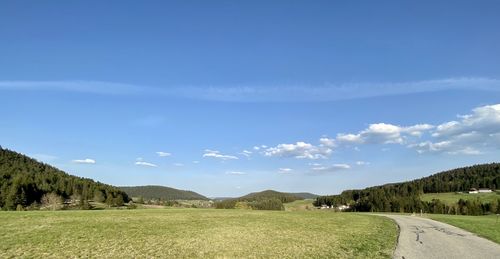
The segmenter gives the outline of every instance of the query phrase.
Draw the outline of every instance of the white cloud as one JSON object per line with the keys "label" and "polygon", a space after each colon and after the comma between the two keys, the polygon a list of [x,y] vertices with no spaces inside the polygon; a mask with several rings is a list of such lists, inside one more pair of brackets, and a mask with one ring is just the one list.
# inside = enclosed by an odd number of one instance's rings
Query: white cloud
{"label": "white cloud", "polygon": [[291,171],[294,171],[290,168],[279,168],[279,173],[285,174],[287,173],[291,173]]}
{"label": "white cloud", "polygon": [[323,137],[322,139],[321,137],[319,141],[321,145],[332,148],[336,146],[336,144],[335,139],[327,138],[328,137]]}
{"label": "white cloud", "polygon": [[135,165],[141,166],[154,167],[158,167],[157,165],[152,163],[141,161],[137,161],[136,160]]}
{"label": "white cloud", "polygon": [[319,166],[311,168],[313,172],[335,172],[343,170],[347,170],[351,168],[351,166],[347,164],[334,164],[330,166]]}
{"label": "white cloud", "polygon": [[85,159],[80,159],[72,160],[73,163],[82,164],[95,164],[96,162],[96,161],[92,159],[87,158]]}
{"label": "white cloud", "polygon": [[370,162],[362,161],[356,161],[356,165],[361,166],[366,165],[370,165]]}
{"label": "white cloud", "polygon": [[182,163],[173,163],[174,166],[181,167],[185,165]]}
{"label": "white cloud", "polygon": [[226,174],[231,175],[243,175],[247,174],[245,172],[237,171],[228,171],[230,172],[226,172]]}
{"label": "white cloud", "polygon": [[155,153],[157,154],[157,155],[161,157],[167,157],[171,156],[171,153],[159,151]]}
{"label": "white cloud", "polygon": [[261,145],[259,146],[254,146],[253,149],[257,151],[258,151],[262,149],[265,149],[269,146],[265,145]]}
{"label": "white cloud", "polygon": [[433,152],[442,152],[454,155],[478,155],[484,153],[481,151],[489,148],[497,149],[500,145],[500,104],[495,104],[478,107],[472,110],[472,114],[458,116],[459,120],[455,120],[443,123],[437,126],[432,134],[432,140],[427,140],[419,143],[407,145],[415,150],[420,153]]}
{"label": "white cloud", "polygon": [[450,154],[455,154],[472,155],[478,155],[482,154],[482,152],[472,147],[466,147],[462,149],[458,149],[453,151],[447,152]]}
{"label": "white cloud", "polygon": [[202,157],[213,158],[224,160],[234,160],[238,159],[238,157],[231,155],[226,155],[222,154],[218,151],[206,149],[205,152]]}
{"label": "white cloud", "polygon": [[474,132],[478,132],[484,134],[493,134],[500,133],[500,104],[493,105],[489,105],[478,107],[472,110],[472,114],[467,115],[459,116],[460,120],[458,121],[452,121],[444,123],[438,126],[436,130],[433,134],[434,137],[449,136],[455,136],[460,134]]}
{"label": "white cloud", "polygon": [[253,152],[247,150],[243,150],[240,154],[244,156],[249,157],[251,156]]}
{"label": "white cloud", "polygon": [[192,161],[193,164],[197,164],[201,162],[198,161]]}
{"label": "white cloud", "polygon": [[362,143],[361,135],[359,134],[348,134],[338,133],[336,139],[337,141],[343,143]]}
{"label": "white cloud", "polygon": [[435,127],[429,124],[417,124],[412,126],[404,127],[399,126],[391,124],[383,123],[376,123],[374,124],[370,124],[369,127],[363,130],[356,134],[348,133],[350,134],[338,134],[336,139],[339,143],[356,144],[360,144],[364,143],[371,144],[402,144],[406,142],[410,138],[418,138],[422,136],[424,132],[425,132]]}
{"label": "white cloud", "polygon": [[318,159],[325,158],[331,154],[332,150],[329,148],[321,146],[315,146],[311,144],[303,142],[297,142],[294,144],[280,144],[275,147],[265,149],[264,154],[265,156],[274,157],[292,157],[300,159]]}

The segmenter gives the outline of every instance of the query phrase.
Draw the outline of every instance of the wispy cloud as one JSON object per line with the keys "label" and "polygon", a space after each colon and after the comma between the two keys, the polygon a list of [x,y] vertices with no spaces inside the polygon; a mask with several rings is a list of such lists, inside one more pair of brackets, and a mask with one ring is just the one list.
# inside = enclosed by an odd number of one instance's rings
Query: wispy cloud
{"label": "wispy cloud", "polygon": [[246,172],[236,171],[228,171],[230,172],[226,172],[226,174],[231,175],[246,175]]}
{"label": "wispy cloud", "polygon": [[330,166],[319,166],[311,168],[312,171],[315,172],[335,172],[343,170],[347,170],[351,168],[351,166],[347,164],[334,164]]}
{"label": "wispy cloud", "polygon": [[243,151],[238,154],[240,154],[246,157],[250,157],[251,156],[253,152],[247,150],[243,150]]}
{"label": "wispy cloud", "polygon": [[329,101],[391,95],[405,94],[451,90],[467,90],[500,91],[500,80],[491,78],[473,77],[452,78],[407,82],[367,83],[354,83],[315,85],[259,85],[223,86],[173,86],[151,87],[111,82],[91,81],[0,81],[0,90],[27,90],[50,91],[67,91],[94,94],[129,95],[155,95],[215,101],[234,102],[298,102]]}
{"label": "wispy cloud", "polygon": [[85,158],[87,159],[80,159],[72,160],[73,163],[82,164],[94,164],[97,162],[93,159]]}
{"label": "wispy cloud", "polygon": [[158,167],[157,165],[152,163],[141,161],[137,161],[136,160],[135,165],[141,166],[154,167]]}
{"label": "wispy cloud", "polygon": [[282,174],[287,174],[292,172],[293,170],[290,168],[280,168],[279,167],[278,172]]}
{"label": "wispy cloud", "polygon": [[143,94],[148,94],[152,89],[139,86],[112,82],[75,80],[74,81],[0,81],[0,90],[15,90],[26,91],[30,90],[41,91],[59,91],[76,92],[94,94],[116,95]]}
{"label": "wispy cloud", "polygon": [[238,157],[231,155],[229,155],[221,154],[219,151],[206,149],[204,154],[203,155],[204,158],[214,158],[224,160],[237,160],[238,158]]}
{"label": "wispy cloud", "polygon": [[157,155],[161,157],[167,157],[171,156],[171,153],[159,151],[155,153],[157,154]]}
{"label": "wispy cloud", "polygon": [[360,166],[369,165],[370,165],[370,162],[362,161],[356,161],[356,165]]}

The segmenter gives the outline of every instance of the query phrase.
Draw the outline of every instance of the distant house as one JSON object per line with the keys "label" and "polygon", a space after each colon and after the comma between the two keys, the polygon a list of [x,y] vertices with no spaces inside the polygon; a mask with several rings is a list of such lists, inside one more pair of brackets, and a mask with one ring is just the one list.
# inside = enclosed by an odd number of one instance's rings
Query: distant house
{"label": "distant house", "polygon": [[475,189],[477,188],[472,188],[467,192],[470,194],[485,193],[491,193],[492,191],[491,189],[487,188],[483,188]]}
{"label": "distant house", "polygon": [[347,205],[341,205],[336,208],[340,211],[343,211],[348,209],[351,207]]}

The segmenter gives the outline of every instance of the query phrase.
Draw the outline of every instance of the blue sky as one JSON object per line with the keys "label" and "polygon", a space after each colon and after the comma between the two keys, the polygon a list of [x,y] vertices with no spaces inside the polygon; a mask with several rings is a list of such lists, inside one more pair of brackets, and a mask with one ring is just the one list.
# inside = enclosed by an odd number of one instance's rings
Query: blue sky
{"label": "blue sky", "polygon": [[410,1],[344,2],[322,1],[254,1],[246,3],[234,1],[147,1],[75,1],[62,3],[58,1],[3,1],[0,7],[0,145],[32,156],[74,174],[116,185],[156,184],[197,191],[208,196],[233,196],[266,189],[334,194],[343,190],[417,178],[442,170],[471,164],[498,161],[500,141],[500,21],[498,1]]}

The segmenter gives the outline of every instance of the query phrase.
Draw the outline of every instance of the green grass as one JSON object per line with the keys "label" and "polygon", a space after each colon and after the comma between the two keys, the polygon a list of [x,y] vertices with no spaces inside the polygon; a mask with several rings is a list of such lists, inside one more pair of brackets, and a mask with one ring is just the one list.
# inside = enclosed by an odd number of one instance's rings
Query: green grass
{"label": "green grass", "polygon": [[493,241],[500,244],[500,218],[497,222],[497,215],[479,216],[473,216],[451,215],[433,214],[429,214],[428,217],[434,220],[440,221],[466,230]]}
{"label": "green grass", "polygon": [[472,200],[479,199],[483,203],[488,203],[494,201],[492,200],[500,199],[500,194],[496,193],[497,192],[485,193],[472,194],[464,193],[458,193],[451,192],[447,193],[427,193],[420,196],[422,201],[432,201],[432,199],[438,199],[442,202],[449,205],[457,203],[459,199],[468,200]]}
{"label": "green grass", "polygon": [[312,210],[316,210],[316,209],[313,204],[314,200],[312,199],[306,199],[302,200],[297,200],[289,203],[285,203],[283,204],[284,206],[286,211],[297,211]]}
{"label": "green grass", "polygon": [[247,258],[277,257],[284,258],[387,258],[391,256],[396,243],[397,229],[392,221],[383,217],[350,213],[336,213],[317,211],[301,211],[295,212],[273,211],[195,209],[159,209],[157,210],[109,210],[87,211],[54,211],[0,212],[0,254],[2,258],[17,257],[49,257],[68,258],[81,257],[142,258],[159,257],[182,258],[202,257]]}

